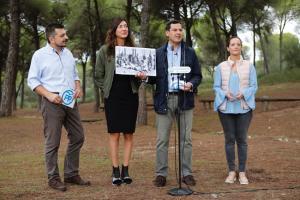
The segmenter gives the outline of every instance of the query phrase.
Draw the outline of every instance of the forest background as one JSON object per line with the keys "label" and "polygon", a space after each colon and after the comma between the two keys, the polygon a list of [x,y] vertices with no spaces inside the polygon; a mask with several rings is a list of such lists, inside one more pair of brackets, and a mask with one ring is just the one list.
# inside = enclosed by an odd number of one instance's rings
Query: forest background
{"label": "forest background", "polygon": [[[13,111],[19,108],[40,108],[40,98],[30,91],[26,84],[26,80],[32,56],[35,51],[44,46],[46,42],[44,32],[45,27],[48,23],[55,22],[63,23],[68,31],[69,40],[68,47],[73,53],[77,61],[77,66],[81,78],[84,95],[80,102],[95,102],[93,111],[98,113],[103,101],[101,91],[95,86],[93,78],[96,55],[97,50],[104,44],[106,33],[112,18],[119,16],[126,18],[130,24],[137,46],[144,47],[157,48],[166,42],[164,31],[166,21],[177,18],[183,22],[185,29],[185,40],[188,45],[195,48],[201,64],[204,77],[203,83],[198,90],[204,92],[201,96],[206,97],[206,89],[211,90],[213,72],[214,66],[227,58],[226,42],[231,35],[246,35],[248,39],[244,41],[243,52],[244,59],[250,59],[256,67],[260,84],[269,83],[274,83],[299,80],[300,57],[299,28],[300,4],[299,0],[228,0],[224,1],[216,0],[167,0],[163,1],[155,0],[56,0],[1,0],[0,17],[0,117],[12,116]],[[140,105],[138,123],[147,124],[147,112],[146,107],[148,98],[151,93],[151,86],[142,86],[140,92]],[[290,23],[295,24],[294,33],[286,33],[285,29]]]}

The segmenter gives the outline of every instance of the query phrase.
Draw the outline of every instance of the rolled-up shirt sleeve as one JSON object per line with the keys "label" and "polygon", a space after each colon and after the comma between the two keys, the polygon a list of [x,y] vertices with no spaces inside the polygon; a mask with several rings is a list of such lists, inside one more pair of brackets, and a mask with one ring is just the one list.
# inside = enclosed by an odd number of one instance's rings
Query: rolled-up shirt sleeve
{"label": "rolled-up shirt sleeve", "polygon": [[241,91],[244,97],[244,99],[250,108],[254,109],[255,107],[255,94],[257,90],[258,87],[257,82],[257,77],[255,68],[252,64],[250,70],[249,83],[249,87],[245,88]]}
{"label": "rolled-up shirt sleeve", "polygon": [[42,84],[40,80],[41,76],[41,71],[39,66],[38,65],[38,60],[36,53],[35,53],[32,58],[32,59],[28,75],[27,82],[28,85],[31,89],[33,92],[35,89],[35,88]]}
{"label": "rolled-up shirt sleeve", "polygon": [[214,111],[217,111],[219,107],[226,99],[226,95],[225,91],[222,90],[221,86],[222,82],[221,75],[220,66],[217,66],[215,71],[214,74],[214,82],[213,89],[215,93],[214,106]]}

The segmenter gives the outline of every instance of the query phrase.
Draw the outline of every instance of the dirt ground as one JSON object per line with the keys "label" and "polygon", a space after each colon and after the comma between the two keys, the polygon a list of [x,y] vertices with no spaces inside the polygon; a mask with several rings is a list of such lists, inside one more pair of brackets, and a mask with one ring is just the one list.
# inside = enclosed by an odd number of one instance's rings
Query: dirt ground
{"label": "dirt ground", "polygon": [[[227,171],[224,148],[224,139],[221,127],[216,113],[211,110],[204,109],[198,101],[194,113],[193,142],[193,172],[198,184],[190,189],[194,191],[193,195],[182,197],[174,197],[167,194],[168,190],[177,187],[174,157],[174,139],[175,129],[173,129],[169,152],[169,174],[166,187],[156,188],[152,182],[155,177],[154,171],[155,161],[155,142],[156,138],[155,123],[155,115],[152,108],[148,108],[149,126],[138,126],[135,135],[135,142],[130,171],[134,181],[131,185],[124,185],[117,187],[111,186],[111,166],[107,144],[108,140],[104,112],[96,113],[91,112],[93,104],[80,104],[80,111],[82,119],[95,119],[100,120],[95,122],[83,122],[86,136],[86,140],[81,152],[80,173],[82,177],[91,181],[93,186],[88,187],[68,186],[68,191],[64,192],[54,191],[47,186],[43,153],[44,149],[43,130],[41,114],[32,109],[18,110],[13,117],[0,119],[0,199],[114,199],[226,199],[300,199],[300,102],[288,103],[271,103],[267,112],[262,112],[262,105],[258,103],[248,135],[248,154],[247,173],[251,184],[244,186],[237,183],[229,185],[224,183]],[[300,98],[300,83],[264,87],[259,91],[258,96],[267,95],[271,97],[289,97]],[[61,175],[63,167],[63,160],[66,148],[67,140],[66,134],[63,134],[59,155],[59,163]],[[119,157],[122,158],[122,151]]]}

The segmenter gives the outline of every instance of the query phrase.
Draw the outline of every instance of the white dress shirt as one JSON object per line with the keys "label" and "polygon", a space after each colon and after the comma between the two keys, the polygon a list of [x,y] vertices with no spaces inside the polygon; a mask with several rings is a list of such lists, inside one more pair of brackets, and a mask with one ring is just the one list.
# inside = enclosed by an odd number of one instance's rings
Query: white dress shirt
{"label": "white dress shirt", "polygon": [[61,92],[66,88],[70,88],[75,89],[75,81],[79,80],[78,73],[76,67],[75,60],[71,52],[67,48],[63,48],[59,55],[54,48],[52,48],[47,42],[46,46],[36,51],[33,55],[28,75],[27,82],[29,87],[33,90],[37,87],[41,85],[50,92]]}

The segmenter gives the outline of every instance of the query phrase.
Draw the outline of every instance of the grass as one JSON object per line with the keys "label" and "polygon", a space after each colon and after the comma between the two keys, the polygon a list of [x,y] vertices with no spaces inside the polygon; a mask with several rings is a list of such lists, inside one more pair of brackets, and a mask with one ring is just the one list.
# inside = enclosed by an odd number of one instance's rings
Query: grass
{"label": "grass", "polygon": [[260,85],[272,85],[280,83],[295,82],[300,82],[300,68],[296,68],[294,69],[281,71],[271,73],[267,75],[258,75],[258,81]]}

